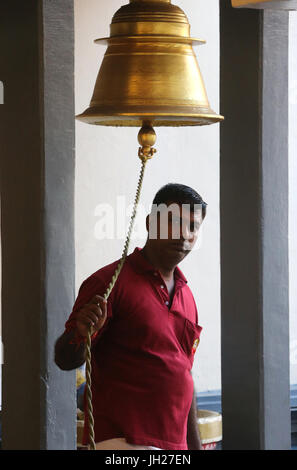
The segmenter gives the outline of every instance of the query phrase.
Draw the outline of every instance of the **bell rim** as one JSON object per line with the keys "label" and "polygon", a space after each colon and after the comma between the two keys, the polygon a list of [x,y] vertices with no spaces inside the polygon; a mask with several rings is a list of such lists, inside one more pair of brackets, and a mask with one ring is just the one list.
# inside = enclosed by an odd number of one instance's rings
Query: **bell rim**
{"label": "bell rim", "polygon": [[182,36],[148,35],[124,35],[120,36],[115,36],[99,38],[94,40],[94,44],[105,45],[109,45],[110,43],[123,42],[123,40],[129,40],[133,41],[137,40],[140,42],[155,40],[157,42],[169,42],[167,41],[178,43],[191,44],[194,46],[202,45],[206,44],[206,40],[199,38],[186,37]]}
{"label": "bell rim", "polygon": [[[198,126],[222,122],[225,118],[221,115],[214,112],[206,113],[171,113],[167,112],[161,113],[162,112],[154,113],[115,113],[117,112],[109,113],[103,113],[101,114],[96,112],[90,113],[87,108],[85,112],[75,116],[76,120],[89,124],[95,125],[121,127],[139,127],[144,123],[148,122],[155,127],[175,127]],[[125,124],[128,120],[130,124]],[[116,118],[120,118],[117,121]]]}

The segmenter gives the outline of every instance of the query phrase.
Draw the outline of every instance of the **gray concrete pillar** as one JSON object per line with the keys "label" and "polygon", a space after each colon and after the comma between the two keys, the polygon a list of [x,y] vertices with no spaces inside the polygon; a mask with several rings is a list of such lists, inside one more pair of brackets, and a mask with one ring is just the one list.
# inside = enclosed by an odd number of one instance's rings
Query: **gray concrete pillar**
{"label": "gray concrete pillar", "polygon": [[221,128],[221,281],[222,303],[222,383],[223,449],[290,449],[289,354],[288,252],[288,13],[283,11],[238,10],[232,8],[230,0],[222,0],[221,5],[221,112],[227,117]]}
{"label": "gray concrete pillar", "polygon": [[56,2],[49,0],[13,0],[0,3],[0,78],[4,85],[5,104],[0,107],[1,177],[2,283],[2,314],[4,353],[2,402],[3,406],[3,449],[75,449],[75,421],[76,417],[75,372],[61,372],[54,363],[54,343],[63,330],[63,326],[73,304],[75,287],[74,240],[74,39],[73,0],[60,0]]}

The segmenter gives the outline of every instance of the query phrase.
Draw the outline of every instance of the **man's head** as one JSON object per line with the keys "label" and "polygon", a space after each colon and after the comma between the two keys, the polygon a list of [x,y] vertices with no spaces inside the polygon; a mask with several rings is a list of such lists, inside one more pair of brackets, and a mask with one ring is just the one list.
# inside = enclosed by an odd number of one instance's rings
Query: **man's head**
{"label": "man's head", "polygon": [[161,188],[154,197],[151,214],[147,216],[146,224],[148,232],[148,241],[156,253],[163,258],[166,257],[167,260],[174,264],[181,262],[193,248],[197,239],[199,229],[206,215],[207,202],[206,204],[200,195],[191,187],[175,183],[169,183]]}

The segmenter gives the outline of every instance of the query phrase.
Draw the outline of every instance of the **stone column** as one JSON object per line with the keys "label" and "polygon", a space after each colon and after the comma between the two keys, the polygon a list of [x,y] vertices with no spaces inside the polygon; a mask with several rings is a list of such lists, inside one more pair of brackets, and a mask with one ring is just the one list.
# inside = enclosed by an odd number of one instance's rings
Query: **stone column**
{"label": "stone column", "polygon": [[76,409],[75,372],[64,373],[54,363],[54,343],[63,330],[63,326],[73,304],[75,287],[74,230],[74,112],[74,27],[73,0],[52,1],[48,0],[12,0],[0,4],[0,78],[4,85],[4,105],[0,106],[2,267],[2,314],[4,353],[2,402],[3,406],[3,449],[74,449],[76,441],[75,414]]}
{"label": "stone column", "polygon": [[221,278],[222,314],[222,400],[224,449],[290,449],[289,356],[288,243],[288,12],[272,10],[244,10],[232,8],[230,0],[221,0],[221,112],[225,117],[225,121],[221,126]]}

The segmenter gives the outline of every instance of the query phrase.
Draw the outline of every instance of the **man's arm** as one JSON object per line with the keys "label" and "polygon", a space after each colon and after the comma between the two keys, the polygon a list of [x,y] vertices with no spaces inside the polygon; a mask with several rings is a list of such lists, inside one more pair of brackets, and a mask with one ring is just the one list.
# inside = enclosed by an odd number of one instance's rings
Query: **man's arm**
{"label": "man's arm", "polygon": [[202,447],[200,435],[197,420],[197,411],[196,398],[195,387],[194,389],[192,402],[188,417],[187,432],[187,439],[188,449],[191,450],[202,450]]}
{"label": "man's arm", "polygon": [[62,370],[72,370],[80,367],[84,364],[85,360],[85,343],[83,342],[80,344],[76,344],[75,341],[77,334],[76,330],[71,330],[71,331],[63,333],[58,339],[55,346],[55,362],[58,367]]}

